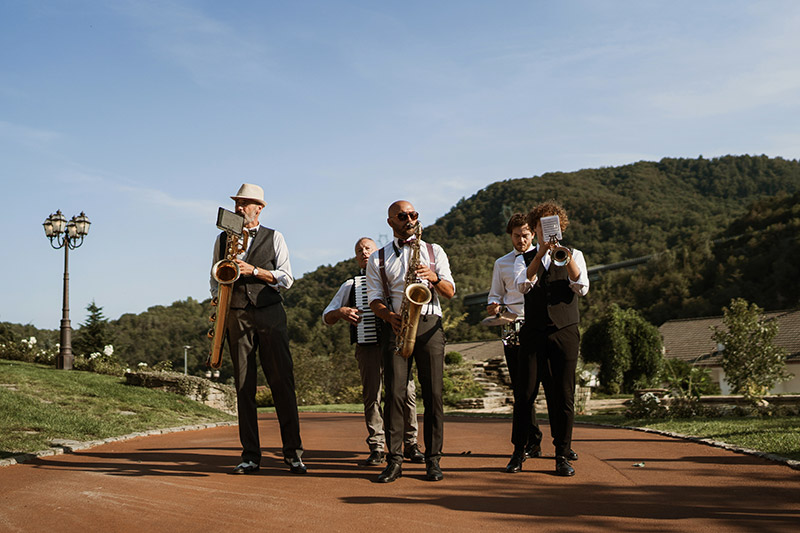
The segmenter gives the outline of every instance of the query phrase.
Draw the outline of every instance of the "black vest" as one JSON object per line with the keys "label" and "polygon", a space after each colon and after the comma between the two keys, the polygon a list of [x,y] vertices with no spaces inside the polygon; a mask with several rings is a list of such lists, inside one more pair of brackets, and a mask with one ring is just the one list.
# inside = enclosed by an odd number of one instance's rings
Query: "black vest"
{"label": "black vest", "polygon": [[[524,296],[525,324],[535,329],[543,329],[552,325],[559,329],[579,322],[579,311],[577,294],[571,289],[567,268],[554,265],[551,260],[549,271],[540,264],[537,276],[537,282]],[[527,266],[537,253],[534,249],[523,255]]]}
{"label": "black vest", "polygon": [[[278,291],[271,287],[264,281],[252,276],[240,276],[238,280],[234,283],[230,308],[245,308],[249,302],[256,307],[264,307],[282,302],[282,297]],[[260,269],[269,270],[275,270],[274,230],[260,226],[255,238],[245,258],[246,262]],[[227,234],[223,232],[221,236],[220,259],[224,258],[227,245]]]}

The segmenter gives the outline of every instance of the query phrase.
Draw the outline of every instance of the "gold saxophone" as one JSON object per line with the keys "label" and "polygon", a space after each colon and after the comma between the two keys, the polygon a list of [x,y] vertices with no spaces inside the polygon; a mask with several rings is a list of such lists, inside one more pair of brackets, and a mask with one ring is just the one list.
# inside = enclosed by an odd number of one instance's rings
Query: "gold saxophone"
{"label": "gold saxophone", "polygon": [[413,353],[419,321],[422,306],[430,302],[432,295],[431,291],[426,284],[420,283],[416,271],[420,263],[420,244],[422,229],[421,223],[417,222],[415,229],[416,238],[410,242],[411,252],[405,278],[405,284],[404,295],[400,310],[401,322],[400,330],[396,337],[395,354],[407,358]]}
{"label": "gold saxophone", "polygon": [[208,338],[212,339],[212,347],[206,363],[210,367],[216,369],[220,368],[222,363],[222,353],[225,336],[226,325],[233,289],[233,285],[240,275],[240,269],[235,259],[246,248],[249,235],[247,231],[237,233],[229,228],[225,228],[227,236],[226,243],[226,256],[212,266],[212,276],[218,283],[218,292],[216,297],[212,299],[211,305],[217,309],[215,313],[211,315],[210,320],[214,325],[208,332]]}

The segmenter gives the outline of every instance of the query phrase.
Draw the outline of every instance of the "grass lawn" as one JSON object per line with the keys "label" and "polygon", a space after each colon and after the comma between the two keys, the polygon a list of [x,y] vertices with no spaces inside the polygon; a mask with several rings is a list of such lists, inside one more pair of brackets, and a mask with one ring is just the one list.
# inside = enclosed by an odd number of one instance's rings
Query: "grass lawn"
{"label": "grass lawn", "polygon": [[628,419],[621,415],[599,415],[579,416],[575,419],[583,422],[655,429],[695,437],[710,439],[741,447],[781,456],[789,459],[800,460],[800,417],[739,417],[676,419],[672,420]]}
{"label": "grass lawn", "polygon": [[176,394],[125,385],[123,378],[85,372],[56,370],[51,367],[15,361],[0,360],[0,459],[23,453],[28,453],[48,448],[52,440],[57,438],[83,441],[99,439],[152,429],[230,420],[236,420],[232,416]]}

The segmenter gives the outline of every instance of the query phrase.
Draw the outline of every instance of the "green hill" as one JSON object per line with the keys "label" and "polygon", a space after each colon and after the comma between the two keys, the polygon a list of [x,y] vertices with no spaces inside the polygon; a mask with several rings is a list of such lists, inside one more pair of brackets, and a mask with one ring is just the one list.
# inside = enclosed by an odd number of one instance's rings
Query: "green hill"
{"label": "green hill", "polygon": [[[727,156],[713,159],[672,159],[566,173],[559,172],[497,182],[458,202],[447,214],[425,228],[424,239],[441,244],[449,255],[458,290],[456,298],[445,305],[448,341],[496,337],[497,332],[475,324],[483,317],[480,307],[471,311],[464,306],[464,296],[489,290],[493,261],[510,250],[510,241],[504,232],[507,219],[514,212],[525,212],[542,200],[555,198],[567,208],[570,221],[564,243],[583,249],[590,267],[653,254],[655,258],[635,270],[605,271],[582,302],[583,326],[587,325],[612,302],[639,310],[655,325],[672,318],[721,314],[721,307],[739,295],[768,310],[800,306],[798,231],[800,223],[800,162],[762,156]],[[194,346],[188,353],[190,373],[204,372],[210,304],[189,299],[166,306],[155,306],[138,315],[127,314],[108,324],[116,355],[130,364],[170,360],[177,369],[183,366],[183,345]],[[336,373],[356,372],[346,327],[323,327],[320,314],[342,282],[356,270],[355,260],[348,259],[331,266],[323,266],[297,280],[293,288],[285,293],[292,342],[299,368],[314,360],[315,372]],[[57,343],[57,332],[37,330],[31,326],[0,323],[0,340],[37,336],[43,345]],[[224,358],[223,379],[230,377],[229,358]],[[356,385],[357,379],[338,377],[340,383]]]}

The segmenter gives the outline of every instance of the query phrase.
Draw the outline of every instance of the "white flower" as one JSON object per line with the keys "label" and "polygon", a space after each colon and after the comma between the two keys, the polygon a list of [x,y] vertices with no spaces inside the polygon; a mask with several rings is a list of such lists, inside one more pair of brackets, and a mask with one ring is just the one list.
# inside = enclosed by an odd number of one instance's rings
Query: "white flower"
{"label": "white flower", "polygon": [[114,350],[113,345],[106,345],[103,350],[103,352],[106,356],[110,356],[113,354]]}
{"label": "white flower", "polygon": [[143,362],[141,362],[137,364],[139,368],[144,368],[148,366],[147,363]]}
{"label": "white flower", "polygon": [[100,356],[100,353],[98,352],[92,352],[89,357],[91,360],[95,359]]}
{"label": "white flower", "polygon": [[33,336],[28,340],[28,342],[30,345],[34,345],[37,343],[37,339]]}

